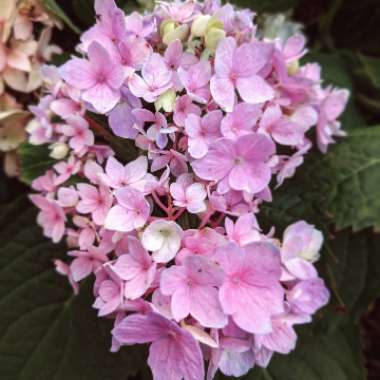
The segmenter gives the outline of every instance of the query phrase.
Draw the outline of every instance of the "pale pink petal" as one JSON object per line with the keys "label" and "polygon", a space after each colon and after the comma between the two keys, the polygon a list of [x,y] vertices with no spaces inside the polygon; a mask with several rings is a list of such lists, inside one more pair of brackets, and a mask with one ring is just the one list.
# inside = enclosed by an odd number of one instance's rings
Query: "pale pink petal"
{"label": "pale pink petal", "polygon": [[236,83],[236,86],[238,90],[240,95],[245,102],[252,104],[256,104],[265,102],[273,99],[275,94],[273,89],[262,77],[255,75],[254,76],[245,78],[239,78]]}
{"label": "pale pink petal", "polygon": [[232,112],[235,103],[236,97],[233,83],[227,78],[217,78],[216,76],[212,76],[210,83],[210,88],[213,98],[217,104],[224,108],[224,110],[228,112]]}

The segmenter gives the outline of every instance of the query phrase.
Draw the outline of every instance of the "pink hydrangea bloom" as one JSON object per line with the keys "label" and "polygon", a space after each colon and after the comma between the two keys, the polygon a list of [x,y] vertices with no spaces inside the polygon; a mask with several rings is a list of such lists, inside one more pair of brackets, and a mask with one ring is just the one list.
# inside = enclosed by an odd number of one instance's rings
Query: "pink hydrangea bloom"
{"label": "pink hydrangea bloom", "polygon": [[229,113],[233,110],[236,99],[235,88],[238,90],[239,94],[245,102],[253,104],[263,103],[274,98],[274,90],[258,73],[268,62],[273,52],[273,47],[267,44],[263,44],[259,42],[245,43],[238,47],[235,39],[231,37],[226,37],[218,46],[215,59],[215,75],[212,77],[210,86],[212,95],[215,101]]}
{"label": "pink hydrangea bloom", "polygon": [[261,114],[261,110],[259,106],[246,103],[240,103],[235,106],[233,111],[225,116],[222,121],[221,126],[221,132],[223,136],[233,139],[237,138],[237,137],[251,133],[253,131],[257,121]]}
{"label": "pink hydrangea bloom", "polygon": [[177,321],[184,319],[190,314],[205,327],[218,328],[224,327],[227,323],[227,318],[222,309],[218,297],[218,292],[217,287],[222,285],[224,278],[224,274],[222,270],[212,262],[204,257],[198,256],[189,256],[184,261],[183,266],[174,266],[162,272],[160,286],[161,292],[165,295],[171,295],[171,308],[173,316]]}
{"label": "pink hydrangea bloom", "polygon": [[80,200],[76,207],[77,211],[84,214],[91,213],[93,220],[95,224],[102,225],[109,210],[112,205],[113,201],[113,197],[111,193],[107,187],[103,186],[98,187],[83,183],[77,185]]}
{"label": "pink hydrangea bloom", "polygon": [[170,88],[172,84],[172,75],[163,58],[158,53],[153,53],[142,68],[142,77],[136,74],[131,75],[128,82],[129,88],[133,95],[143,98],[146,101],[152,103],[162,94]]}
{"label": "pink hydrangea bloom", "polygon": [[46,235],[56,242],[65,237],[69,249],[67,263],[56,261],[57,271],[68,278],[75,292],[79,290],[78,282],[94,274],[94,307],[100,315],[114,320],[111,351],[116,352],[124,345],[152,342],[148,362],[156,380],[204,380],[203,353],[209,364],[207,379],[211,380],[219,369],[225,376],[243,376],[255,365],[267,367],[274,352],[286,354],[294,349],[297,337],[294,325],[309,323],[314,313],[328,302],[329,293],[314,264],[320,254],[322,234],[303,220],[290,225],[280,240],[275,234],[276,225],[264,233],[259,226],[262,204],[276,196],[275,178],[279,187],[303,163],[305,155],[316,143],[323,152],[342,133],[338,119],[344,109],[349,94],[346,90],[324,87],[319,64],[303,64],[299,60],[305,53],[305,38],[300,34],[267,40],[254,22],[255,13],[216,1],[195,2],[191,0],[157,3],[154,10],[143,15],[136,12],[126,16],[113,0],[95,0],[96,19],[94,26],[82,34],[77,49],[84,58],[74,57],[61,67],[44,67],[47,94],[31,111],[35,117],[27,128],[30,144],[47,144],[55,161],[46,173],[34,181],[32,201],[40,208],[38,220]]}
{"label": "pink hydrangea bloom", "polygon": [[150,213],[150,208],[149,204],[144,197],[141,192],[131,188],[122,188],[115,191],[115,196],[118,203],[109,210],[104,223],[105,228],[112,230],[124,232],[130,232],[145,225]]}
{"label": "pink hydrangea bloom", "polygon": [[255,133],[243,136],[234,141],[224,138],[217,140],[211,144],[208,153],[204,157],[193,162],[192,166],[196,174],[201,178],[207,180],[222,181],[222,186],[226,189],[243,190],[249,193],[257,193],[264,189],[269,183],[271,176],[271,170],[267,161],[275,152],[275,146],[273,142],[263,135]]}
{"label": "pink hydrangea bloom", "polygon": [[258,334],[268,333],[272,330],[271,318],[283,312],[283,303],[284,291],[279,281],[281,273],[280,258],[280,253],[278,249],[270,243],[263,243],[259,242],[249,244],[242,249],[234,243],[230,243],[216,250],[215,260],[221,265],[226,274],[227,278],[220,290],[219,297],[223,310],[226,314],[231,315],[233,320],[239,327],[245,331]]}
{"label": "pink hydrangea bloom", "polygon": [[188,150],[192,157],[198,159],[203,157],[207,154],[210,144],[220,137],[222,137],[220,131],[220,127],[223,116],[222,111],[216,110],[207,114],[202,118],[195,114],[190,114],[185,121],[185,130],[188,137]]}
{"label": "pink hydrangea bloom", "polygon": [[123,344],[148,343],[152,342],[149,351],[148,363],[156,380],[177,380],[181,378],[185,380],[204,380],[204,373],[203,356],[199,345],[195,340],[190,333],[180,327],[175,323],[156,313],[151,312],[145,315],[137,314],[130,315],[123,320],[113,329],[112,333],[115,338]]}
{"label": "pink hydrangea bloom", "polygon": [[210,90],[208,86],[211,76],[211,66],[208,61],[200,60],[199,62],[193,65],[187,70],[186,70],[181,67],[178,70],[179,79],[185,88],[189,97],[196,101],[200,103],[207,103],[209,99],[210,95]]}
{"label": "pink hydrangea bloom", "polygon": [[71,262],[70,267],[73,278],[77,283],[90,275],[90,274],[94,272],[104,263],[108,261],[106,253],[100,249],[90,246],[87,251],[82,251],[76,250],[67,252],[70,255],[76,258]]}
{"label": "pink hydrangea bloom", "polygon": [[319,278],[312,278],[314,279],[309,279],[298,282],[292,289],[287,292],[287,298],[291,307],[293,312],[297,314],[304,314],[309,315],[315,313],[318,309],[327,304],[330,294],[328,290],[325,285],[323,280]]}
{"label": "pink hydrangea bloom", "polygon": [[141,156],[124,166],[112,156],[108,158],[105,168],[105,173],[99,174],[99,178],[105,185],[115,189],[118,189],[124,187],[129,187],[144,193],[148,193],[156,181],[155,177],[147,172],[148,168],[148,161],[145,156]]}
{"label": "pink hydrangea bloom", "polygon": [[78,116],[69,116],[66,120],[67,124],[62,127],[62,131],[64,135],[69,137],[69,145],[74,151],[78,153],[82,151],[86,147],[90,146],[94,144],[94,136],[93,132],[89,128],[89,126],[86,120]]}
{"label": "pink hydrangea bloom", "polygon": [[78,58],[74,58],[63,65],[60,69],[60,73],[63,79],[72,86],[82,91],[82,99],[86,102],[90,103],[99,113],[105,113],[111,110],[117,103],[120,99],[120,89],[125,79],[125,76],[121,66],[116,62],[113,61],[105,48],[97,42],[94,42],[89,46],[88,53],[89,60]]}
{"label": "pink hydrangea bloom", "polygon": [[178,178],[176,182],[170,185],[170,192],[174,200],[173,205],[180,207],[184,207],[191,213],[197,213],[204,212],[207,207],[205,201],[207,194],[206,188],[202,183],[193,183],[193,176],[190,174],[181,174]]}
{"label": "pink hydrangea bloom", "polygon": [[45,236],[51,238],[53,242],[57,243],[61,240],[64,234],[65,230],[65,225],[66,217],[64,212],[57,202],[48,199],[40,195],[30,195],[30,199],[40,210],[37,218],[37,222],[43,229]]}
{"label": "pink hydrangea bloom", "polygon": [[99,269],[96,273],[96,278],[94,286],[94,291],[96,298],[93,307],[98,310],[98,316],[105,316],[110,314],[114,312],[122,306],[123,302],[123,283],[112,271],[108,266]]}
{"label": "pink hydrangea bloom", "polygon": [[156,263],[153,262],[150,256],[141,244],[139,240],[134,237],[128,237],[128,253],[120,256],[112,266],[112,270],[123,280],[126,282],[124,288],[124,296],[128,299],[134,300],[142,297],[147,290],[152,285],[156,272]]}
{"label": "pink hydrangea bloom", "polygon": [[230,241],[234,241],[241,246],[246,245],[255,241],[259,241],[261,238],[257,221],[254,215],[249,213],[243,215],[238,218],[235,224],[233,222],[230,218],[226,218],[225,225],[226,233]]}
{"label": "pink hydrangea bloom", "polygon": [[184,95],[182,96],[177,98],[175,105],[174,111],[173,118],[174,121],[177,126],[183,127],[185,126],[185,122],[187,118],[190,114],[193,114],[199,116],[201,112],[201,109],[195,104],[193,104],[192,100],[188,95]]}

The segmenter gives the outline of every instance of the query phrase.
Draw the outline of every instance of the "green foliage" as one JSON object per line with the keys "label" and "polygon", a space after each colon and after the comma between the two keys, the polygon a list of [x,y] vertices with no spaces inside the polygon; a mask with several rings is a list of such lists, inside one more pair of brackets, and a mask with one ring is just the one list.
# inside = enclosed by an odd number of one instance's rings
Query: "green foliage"
{"label": "green foliage", "polygon": [[72,21],[66,14],[64,11],[58,4],[55,0],[43,0],[43,4],[46,9],[59,19],[63,21],[70,29],[76,33],[80,33],[80,30]]}
{"label": "green foliage", "polygon": [[50,152],[47,145],[32,145],[28,143],[23,143],[19,149],[21,172],[20,179],[24,182],[28,184],[32,183],[33,180],[41,175],[45,174],[46,170],[50,168],[54,164],[55,160],[49,156]]}
{"label": "green foliage", "polygon": [[25,143],[21,145],[19,150],[21,171],[21,175],[20,177],[23,182],[30,184],[33,180],[39,176],[43,175],[56,161],[49,156],[50,152],[47,145],[39,145],[39,146],[28,144],[30,143]]}
{"label": "green foliage", "polygon": [[264,206],[263,210],[267,220],[273,220],[274,224],[281,226],[299,218],[304,218],[313,222],[320,220],[326,223],[323,218],[328,217],[329,224],[334,223],[339,230],[350,226],[356,231],[369,227],[380,228],[380,171],[380,151],[379,147],[380,127],[362,127],[350,131],[348,137],[342,138],[325,156],[318,152],[309,154],[304,165],[292,179],[275,193],[273,203]]}
{"label": "green foliage", "polygon": [[67,248],[62,245],[54,245],[42,237],[40,230],[35,224],[36,212],[26,199],[19,200],[1,209],[0,224],[0,357],[0,379],[5,380],[80,380],[116,380],[125,379],[144,364],[144,355],[135,348],[124,349],[118,354],[108,353],[111,342],[110,331],[112,323],[98,318],[92,306],[91,283],[85,284],[79,296],[74,296],[67,282],[57,274],[53,268],[52,260],[64,257]]}

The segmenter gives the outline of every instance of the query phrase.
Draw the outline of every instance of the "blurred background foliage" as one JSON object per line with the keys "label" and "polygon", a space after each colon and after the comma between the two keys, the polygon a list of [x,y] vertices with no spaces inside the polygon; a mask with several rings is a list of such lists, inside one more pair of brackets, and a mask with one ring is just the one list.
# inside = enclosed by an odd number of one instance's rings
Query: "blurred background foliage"
{"label": "blurred background foliage", "polygon": [[[243,378],[249,380],[380,380],[380,301],[375,302],[380,292],[380,143],[380,0],[234,0],[234,4],[256,10],[259,24],[264,22],[263,14],[285,12],[293,20],[303,24],[310,51],[304,60],[320,62],[326,84],[349,88],[352,95],[341,123],[349,134],[324,156],[317,152],[311,153],[297,175],[274,193],[274,202],[264,206],[259,218],[265,230],[274,224],[279,235],[287,224],[303,218],[323,230],[326,240],[323,257],[318,266],[332,292],[332,299],[329,305],[317,315],[314,323],[297,330],[300,337],[296,351],[287,356],[276,355],[267,369],[255,369]],[[90,304],[91,284],[85,284],[80,296],[74,297],[64,279],[55,274],[51,263],[53,258],[64,256],[65,246],[48,244],[35,224],[36,212],[24,197],[27,187],[16,181],[7,179],[0,172],[0,380],[150,380],[150,375],[144,364],[146,352],[140,348],[122,350],[118,355],[108,353],[110,339],[108,322],[97,318]],[[55,60],[58,65],[74,53],[80,32],[94,24],[93,0],[41,0],[50,11],[65,22],[65,29],[55,31],[54,40],[66,52]],[[39,158],[43,153],[24,148],[22,165],[25,178],[33,177],[44,164]],[[119,0],[117,4],[128,12],[135,10],[141,11],[154,5],[151,0]]]}

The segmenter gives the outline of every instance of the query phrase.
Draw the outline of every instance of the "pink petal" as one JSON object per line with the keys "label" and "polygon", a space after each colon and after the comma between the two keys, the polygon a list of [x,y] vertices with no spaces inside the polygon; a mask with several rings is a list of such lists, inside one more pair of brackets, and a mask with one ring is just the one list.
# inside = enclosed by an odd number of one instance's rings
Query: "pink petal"
{"label": "pink petal", "polygon": [[70,266],[73,279],[76,283],[80,281],[89,275],[90,275],[93,269],[92,261],[89,259],[85,257],[79,257],[74,260],[73,261]]}
{"label": "pink petal", "polygon": [[265,102],[273,99],[275,94],[273,89],[262,77],[256,75],[246,78],[239,78],[236,83],[236,86],[238,90],[240,95],[245,102],[252,104],[256,104]]}
{"label": "pink petal", "polygon": [[104,225],[106,229],[123,232],[129,232],[134,230],[133,220],[132,220],[129,212],[124,208],[118,205],[111,207],[106,217]]}
{"label": "pink petal", "polygon": [[228,79],[224,78],[220,78],[213,76],[210,82],[210,87],[211,93],[215,102],[219,105],[224,108],[224,110],[228,112],[232,112],[235,102],[236,97],[233,83]]}
{"label": "pink petal", "polygon": [[89,61],[84,59],[74,58],[69,61],[59,68],[59,72],[61,76],[67,83],[76,88],[84,90],[93,87],[97,83],[96,76],[91,65]]}
{"label": "pink petal", "polygon": [[99,83],[89,89],[85,90],[82,94],[82,99],[87,102],[91,104],[98,112],[103,114],[108,112],[114,108],[119,101],[121,97],[120,90],[115,90],[103,83]]}

